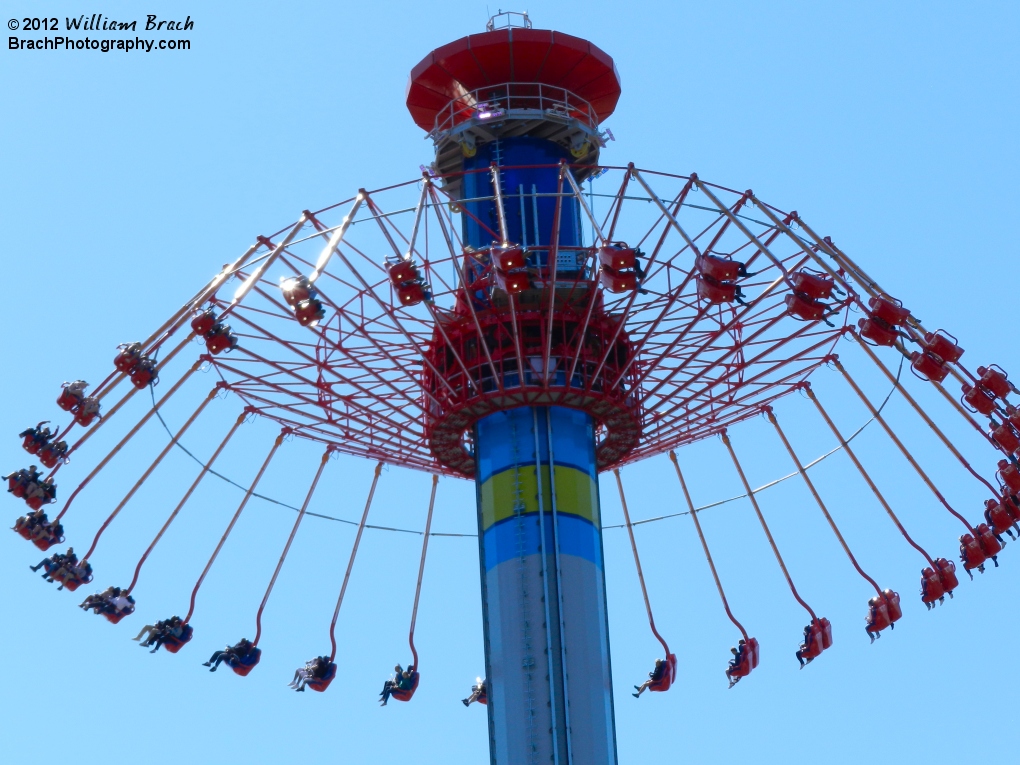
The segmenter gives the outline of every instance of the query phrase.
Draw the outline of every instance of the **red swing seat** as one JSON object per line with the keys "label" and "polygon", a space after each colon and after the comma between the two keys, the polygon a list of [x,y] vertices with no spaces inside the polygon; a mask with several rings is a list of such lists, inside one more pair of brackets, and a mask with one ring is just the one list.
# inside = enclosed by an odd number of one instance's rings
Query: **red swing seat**
{"label": "red swing seat", "polygon": [[977,541],[986,558],[991,558],[1001,552],[1002,546],[995,536],[991,528],[986,524],[983,523],[976,526],[975,530],[977,534]]}
{"label": "red swing seat", "polygon": [[284,280],[281,284],[281,290],[287,304],[292,307],[296,307],[301,303],[313,298],[315,291],[311,286],[306,277],[293,277],[290,279]]}
{"label": "red swing seat", "polygon": [[186,624],[183,628],[182,633],[180,637],[170,637],[162,643],[162,647],[170,653],[175,654],[184,647],[186,643],[190,642],[194,633],[192,626]]}
{"label": "red swing seat", "polygon": [[205,336],[212,330],[216,322],[216,315],[213,309],[210,308],[197,314],[191,321],[191,326],[193,333],[197,336]]}
{"label": "red swing seat", "polygon": [[24,437],[22,444],[24,450],[33,455],[37,454],[40,450],[40,442],[32,435],[28,435]]}
{"label": "red swing seat", "polygon": [[523,270],[519,270],[508,273],[496,267],[492,272],[495,280],[496,286],[511,295],[519,294],[529,287],[529,281],[527,272]]}
{"label": "red swing seat", "polygon": [[422,285],[416,282],[409,282],[411,283],[402,284],[396,287],[397,297],[401,305],[406,306],[413,306],[421,303],[424,299],[424,291]]}
{"label": "red swing seat", "polygon": [[324,675],[320,678],[311,679],[306,682],[306,686],[317,692],[324,692],[335,678],[337,671],[337,666],[335,662],[330,662]]}
{"label": "red swing seat", "polygon": [[699,274],[696,279],[698,297],[705,300],[711,304],[716,304],[734,302],[736,298],[737,285],[730,283],[726,283],[715,280],[708,276]]}
{"label": "red swing seat", "polygon": [[600,264],[605,268],[610,268],[618,272],[635,268],[637,261],[636,251],[625,244],[617,242],[599,248],[598,252]]}
{"label": "red swing seat", "polygon": [[24,499],[26,492],[26,486],[24,482],[19,481],[16,475],[11,475],[8,480],[9,490],[17,499]]}
{"label": "red swing seat", "polygon": [[991,414],[995,409],[996,405],[994,397],[981,386],[973,387],[963,382],[962,389],[963,393],[962,400],[965,406],[971,410],[987,416]]}
{"label": "red swing seat", "polygon": [[637,287],[637,275],[634,271],[622,272],[604,265],[601,270],[600,281],[604,288],[610,292],[617,294],[634,291]]}
{"label": "red swing seat", "polygon": [[759,644],[756,638],[750,638],[745,641],[741,659],[737,666],[733,668],[729,671],[729,676],[731,680],[746,677],[758,666],[759,660]]}
{"label": "red swing seat", "polygon": [[58,451],[53,444],[49,444],[38,452],[40,462],[44,467],[52,469],[65,457],[67,451]]}
{"label": "red swing seat", "polygon": [[831,647],[832,643],[832,635],[831,624],[827,618],[816,619],[812,622],[809,636],[805,643],[805,647],[802,651],[802,657],[806,659],[812,659],[816,658],[825,650]]}
{"label": "red swing seat", "polygon": [[949,594],[958,587],[959,583],[954,562],[944,558],[937,558],[935,562],[944,593]]}
{"label": "red swing seat", "polygon": [[117,624],[124,618],[134,613],[135,609],[133,605],[126,609],[110,612],[103,612],[103,616],[112,624]]}
{"label": "red swing seat", "polygon": [[913,351],[910,356],[911,360],[911,367],[915,375],[926,381],[932,381],[938,383],[942,383],[949,374],[949,370],[939,357],[927,351],[923,352]]}
{"label": "red swing seat", "polygon": [[1009,423],[1004,423],[994,428],[990,428],[990,434],[992,438],[1004,452],[1011,455],[1020,450],[1020,440],[1015,432]]}
{"label": "red swing seat", "polygon": [[997,465],[998,469],[997,474],[1004,485],[1013,493],[1020,493],[1020,470],[1017,465],[1012,463],[1007,460],[1000,460]]}
{"label": "red swing seat", "polygon": [[62,544],[65,540],[63,533],[56,534],[53,527],[56,522],[46,523],[45,532],[38,534],[32,534],[28,537],[39,550],[46,551],[53,546],[57,544]]}
{"label": "red swing seat", "polygon": [[979,376],[979,385],[983,387],[996,396],[1005,400],[1012,389],[1005,372],[995,365],[990,365],[990,367],[979,366],[976,371]]}
{"label": "red swing seat", "polygon": [[240,658],[232,657],[226,661],[228,665],[238,676],[246,677],[254,667],[259,663],[261,656],[261,649],[253,646],[246,655]]}
{"label": "red swing seat", "polygon": [[886,347],[892,347],[899,338],[898,332],[888,324],[877,317],[873,316],[866,319],[857,320],[861,337],[875,345]]}
{"label": "red swing seat", "polygon": [[825,300],[831,297],[834,287],[834,280],[818,272],[803,269],[792,274],[794,291],[803,294],[813,300]]}
{"label": "red swing seat", "polygon": [[129,373],[133,371],[141,361],[143,357],[139,344],[128,344],[121,347],[120,351],[114,359],[114,365],[118,372],[125,373]]}
{"label": "red swing seat", "polygon": [[300,325],[306,327],[313,325],[325,316],[325,311],[321,302],[316,299],[307,299],[298,303],[295,309],[295,315]]}
{"label": "red swing seat", "polygon": [[937,333],[926,333],[924,336],[924,346],[927,351],[940,358],[945,364],[949,364],[957,362],[965,352],[957,343],[955,339],[943,330],[937,330]]}
{"label": "red swing seat", "polygon": [[412,260],[401,260],[396,263],[386,265],[392,285],[399,287],[406,283],[415,281],[419,278],[417,269]]}
{"label": "red swing seat", "polygon": [[406,702],[411,700],[419,684],[420,676],[418,672],[414,671],[411,676],[411,683],[410,688],[405,689],[397,688],[395,687],[391,692],[391,697],[399,701]]}
{"label": "red swing seat", "polygon": [[927,567],[922,570],[921,579],[921,588],[922,602],[927,603],[932,603],[944,597],[945,592],[939,575],[932,567]]}
{"label": "red swing seat", "polygon": [[1015,521],[1004,503],[1000,503],[993,499],[988,499],[986,503],[985,517],[994,534],[1000,534],[1011,528]]}
{"label": "red swing seat", "polygon": [[907,319],[910,315],[910,311],[904,308],[899,300],[893,298],[873,297],[868,300],[870,311],[870,316],[879,318],[891,327],[902,326],[906,324]]}
{"label": "red swing seat", "polygon": [[677,660],[675,654],[669,653],[666,658],[663,671],[660,677],[652,681],[648,687],[648,691],[659,692],[664,692],[669,690],[675,680],[676,676]]}
{"label": "red swing seat", "polygon": [[738,261],[723,258],[709,254],[700,254],[696,260],[695,267],[699,272],[710,279],[720,282],[727,282],[736,280],[745,264]]}
{"label": "red swing seat", "polygon": [[82,397],[69,392],[66,388],[64,388],[56,401],[56,402],[60,408],[66,411],[73,411],[80,403]]}
{"label": "red swing seat", "polygon": [[822,320],[828,307],[827,305],[818,301],[811,299],[807,294],[797,292],[786,296],[785,301],[787,308],[787,313],[795,318],[805,321],[818,321]]}
{"label": "red swing seat", "polygon": [[961,536],[960,543],[961,559],[964,565],[964,570],[969,571],[978,568],[984,564],[986,557],[979,542],[969,533]]}

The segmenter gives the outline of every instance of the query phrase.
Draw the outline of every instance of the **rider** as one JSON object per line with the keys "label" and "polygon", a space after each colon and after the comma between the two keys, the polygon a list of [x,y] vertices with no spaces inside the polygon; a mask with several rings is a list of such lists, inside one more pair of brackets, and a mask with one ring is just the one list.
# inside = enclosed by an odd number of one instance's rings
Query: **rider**
{"label": "rider", "polygon": [[733,657],[729,662],[725,673],[727,678],[729,679],[730,687],[734,685],[740,680],[739,676],[734,678],[732,673],[740,668],[744,658],[744,654],[746,647],[745,639],[740,639],[737,647],[731,647],[730,651]]}
{"label": "rider", "polygon": [[30,437],[39,449],[43,448],[54,434],[49,428],[44,426],[50,421],[41,421],[33,428],[27,429],[19,434],[19,438],[25,439],[26,437]]}
{"label": "rider", "polygon": [[308,682],[313,681],[320,680],[325,677],[329,669],[331,663],[329,657],[325,656],[318,656],[305,664],[305,666],[295,671],[294,678],[288,686],[297,691],[303,692]]}
{"label": "rider", "polygon": [[481,702],[487,695],[486,681],[479,677],[476,679],[476,683],[472,686],[471,693],[468,698],[462,699],[462,703],[467,707],[474,702]]}
{"label": "rider", "polygon": [[381,706],[387,705],[388,701],[394,690],[408,690],[412,687],[414,668],[411,664],[405,671],[399,664],[394,667],[395,675],[395,679],[385,681],[383,689],[380,694]]}
{"label": "rider", "polygon": [[233,646],[228,646],[223,650],[214,652],[209,661],[203,663],[203,666],[210,667],[211,672],[215,672],[220,663],[224,661],[230,662],[232,660],[242,660],[253,649],[253,644],[245,638],[243,638]]}
{"label": "rider", "polygon": [[653,684],[661,680],[665,673],[667,666],[665,659],[655,659],[655,667],[653,671],[648,674],[649,679],[645,681],[639,686],[634,686],[637,692],[632,694],[636,699]]}
{"label": "rider", "polygon": [[800,664],[801,669],[812,661],[814,657],[807,656],[808,650],[812,637],[812,624],[808,624],[804,629],[803,637],[803,641],[799,648],[795,654]]}

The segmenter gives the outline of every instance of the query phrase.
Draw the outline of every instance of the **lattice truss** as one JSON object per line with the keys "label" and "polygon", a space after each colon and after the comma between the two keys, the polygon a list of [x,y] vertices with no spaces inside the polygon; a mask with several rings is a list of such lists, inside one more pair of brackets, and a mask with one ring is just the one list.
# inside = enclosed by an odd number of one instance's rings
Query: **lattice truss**
{"label": "lattice truss", "polygon": [[[460,397],[478,394],[427,359],[438,328],[453,316],[459,296],[492,282],[488,251],[466,249],[461,237],[463,211],[444,191],[444,178],[424,178],[359,195],[319,212],[305,212],[293,226],[258,242],[199,299],[228,320],[240,342],[232,352],[208,357],[229,388],[260,413],[294,429],[299,436],[335,444],[339,450],[413,468],[457,474],[435,460],[427,439],[427,416]],[[796,389],[827,358],[845,329],[853,291],[840,279],[820,322],[799,320],[787,307],[796,271],[819,268],[826,244],[795,216],[765,205],[753,196],[705,183],[696,178],[625,168],[601,168],[598,178],[578,184],[568,166],[561,166],[561,196],[579,198],[585,245],[572,255],[584,261],[582,270],[554,278],[558,290],[583,296],[555,309],[574,313],[579,331],[588,325],[598,301],[634,350],[614,382],[630,386],[628,400],[643,425],[639,443],[615,464],[641,459],[697,440],[759,413],[762,406]],[[644,253],[640,290],[614,294],[600,285],[599,246],[622,241]],[[744,262],[748,275],[737,279],[741,301],[714,303],[699,296],[696,262],[702,254]],[[301,275],[310,278],[327,313],[315,326],[301,327],[281,293],[281,281]],[[409,259],[418,267],[432,299],[413,306],[402,306],[385,264]],[[518,336],[525,313],[550,309],[539,297],[537,306],[504,293],[500,324],[519,356],[529,339]],[[522,362],[536,370],[568,365],[571,359],[549,359],[551,340]],[[533,390],[502,391],[522,405],[537,400]],[[498,199],[506,210],[532,201],[505,192]],[[478,311],[467,301],[471,325],[482,339]],[[498,242],[501,233],[495,222],[478,220]],[[605,366],[612,349],[607,345],[603,357],[586,363]],[[527,247],[550,255],[548,242]],[[423,374],[434,377],[433,392],[423,385]],[[497,303],[499,290],[483,286]],[[571,257],[559,246],[554,257]]]}

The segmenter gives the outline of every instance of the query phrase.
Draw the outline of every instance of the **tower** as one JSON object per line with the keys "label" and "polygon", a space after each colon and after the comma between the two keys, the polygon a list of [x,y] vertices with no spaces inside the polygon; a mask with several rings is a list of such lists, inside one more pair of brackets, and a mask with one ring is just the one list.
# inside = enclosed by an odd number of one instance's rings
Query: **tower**
{"label": "tower", "polygon": [[[640,429],[628,372],[633,353],[625,331],[603,310],[602,295],[589,276],[576,186],[594,171],[603,139],[598,126],[613,110],[622,91],[612,59],[589,42],[553,31],[533,29],[527,14],[502,14],[491,20],[485,33],[466,37],[431,52],[411,73],[406,103],[417,124],[430,133],[436,148],[435,169],[462,211],[462,240],[468,253],[463,283],[480,282],[485,266],[493,268],[497,289],[465,289],[452,312],[439,317],[429,350],[425,386],[442,405],[429,410],[426,427],[431,449],[441,463],[475,476],[489,715],[490,758],[493,763],[616,763],[616,749],[597,475],[598,464],[623,454]],[[462,396],[444,396],[446,382],[459,380]],[[472,454],[465,449],[463,430],[473,423]],[[608,431],[596,448],[596,428]]]}

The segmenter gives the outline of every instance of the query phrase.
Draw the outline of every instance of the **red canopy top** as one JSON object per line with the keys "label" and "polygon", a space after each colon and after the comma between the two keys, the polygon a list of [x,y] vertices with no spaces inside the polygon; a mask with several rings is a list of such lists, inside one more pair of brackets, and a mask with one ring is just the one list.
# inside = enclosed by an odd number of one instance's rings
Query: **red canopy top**
{"label": "red canopy top", "polygon": [[507,83],[539,83],[566,89],[589,102],[601,122],[612,114],[621,93],[620,78],[611,57],[588,41],[555,31],[520,28],[509,28],[468,36],[433,51],[412,69],[408,83],[406,104],[416,124],[427,131],[432,131],[438,113],[454,99],[485,86]]}

